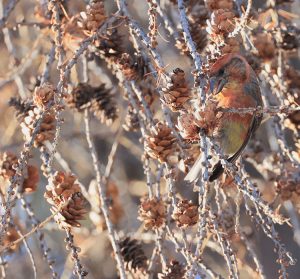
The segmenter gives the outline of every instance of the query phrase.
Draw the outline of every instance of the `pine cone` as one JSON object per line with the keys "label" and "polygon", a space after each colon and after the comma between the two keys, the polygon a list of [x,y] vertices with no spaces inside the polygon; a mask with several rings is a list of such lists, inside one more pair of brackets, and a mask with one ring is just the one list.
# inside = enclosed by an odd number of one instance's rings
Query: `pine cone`
{"label": "pine cone", "polygon": [[[0,154],[0,176],[7,180],[11,179],[15,174],[16,172],[13,165],[17,165],[18,161],[18,159],[16,155],[10,152],[6,152],[2,154]],[[19,191],[28,193],[36,191],[38,182],[39,182],[39,175],[37,167],[31,165],[27,165],[26,173],[24,170],[23,177],[24,178],[22,187]]]}
{"label": "pine cone", "polygon": [[67,103],[70,108],[75,109],[79,112],[82,112],[87,108],[91,107],[92,102],[91,104],[93,97],[94,99],[95,92],[95,88],[94,88],[90,85],[86,83],[80,83],[72,90],[71,94],[67,95],[67,100],[66,98]]}
{"label": "pine cone", "polygon": [[[76,179],[74,175],[61,172],[56,172],[53,176],[50,184],[46,186],[47,190],[44,195],[48,203],[52,205],[51,212],[54,213],[63,205],[64,205],[59,212],[59,213],[54,216],[54,218],[60,228],[63,229],[67,227],[80,227],[80,223],[78,221],[84,219],[84,215],[87,213],[86,206],[86,201],[83,196],[79,185],[75,183]],[[64,204],[67,202],[66,206]]]}
{"label": "pine cone", "polygon": [[119,66],[124,76],[127,80],[134,80],[143,79],[148,70],[147,64],[141,56],[134,56],[134,58],[127,53],[123,53],[116,61],[116,62]]}
{"label": "pine cone", "polygon": [[140,214],[139,215],[138,219],[144,222],[144,225],[145,229],[155,229],[160,227],[165,223],[166,219],[166,208],[163,201],[156,198],[147,198],[141,200],[141,204],[138,213]]}
{"label": "pine cone", "polygon": [[187,227],[195,225],[198,221],[199,216],[198,215],[198,207],[192,203],[192,202],[185,199],[178,202],[176,207],[173,212],[172,217],[176,222],[178,227]]}
{"label": "pine cone", "polygon": [[145,141],[145,150],[151,158],[159,160],[161,163],[164,162],[168,161],[168,157],[174,152],[176,139],[172,134],[172,130],[169,128],[164,124],[160,122],[159,122],[155,125],[154,129],[156,132],[151,135],[146,136]]}
{"label": "pine cone", "polygon": [[233,1],[231,0],[207,0],[206,2],[207,6],[210,10],[214,10],[223,9],[233,10]]}
{"label": "pine cone", "polygon": [[28,112],[34,108],[34,105],[32,101],[27,100],[23,100],[19,98],[15,97],[12,97],[9,101],[9,106],[13,106],[16,111],[16,116],[19,122],[23,121],[24,117],[28,115]]}
{"label": "pine cone", "polygon": [[[119,243],[121,254],[125,263],[126,270],[132,272],[135,276],[140,276],[145,273],[147,266],[147,257],[146,257],[142,248],[142,245],[138,243],[136,239],[130,239],[130,237],[127,237],[122,240]],[[138,277],[136,278],[140,278],[142,277]]]}
{"label": "pine cone", "polygon": [[94,114],[101,122],[101,123],[105,123],[109,126],[117,117],[118,110],[115,102],[114,97],[111,93],[111,89],[107,89],[105,88],[105,84],[101,84],[101,85],[95,88],[94,89],[94,96],[92,101],[91,110]]}
{"label": "pine cone", "polygon": [[35,88],[35,90],[33,96],[33,100],[35,105],[39,108],[44,109],[47,105],[49,102],[53,102],[54,100],[55,91],[56,91],[53,85],[49,83],[45,83],[40,86]]}
{"label": "pine cone", "polygon": [[269,34],[261,33],[253,37],[253,42],[255,47],[257,48],[259,57],[266,61],[271,60],[275,57],[276,51],[276,47],[274,42]]}
{"label": "pine cone", "polygon": [[87,8],[86,12],[81,13],[81,18],[82,18],[80,22],[78,22],[79,27],[88,32],[93,32],[97,31],[99,27],[103,24],[107,17],[106,17],[105,13],[104,4],[102,0],[93,0],[87,7]]}
{"label": "pine cone", "polygon": [[186,272],[183,264],[182,264],[175,260],[173,260],[167,265],[166,270],[167,271],[162,274],[159,274],[158,277],[160,279],[181,279],[185,278],[185,274]]}
{"label": "pine cone", "polygon": [[138,116],[133,107],[129,104],[126,116],[125,115],[125,120],[123,126],[123,128],[127,131],[136,131],[140,128]]}
{"label": "pine cone", "polygon": [[[117,29],[109,29],[104,36],[98,39],[94,42],[95,48],[95,54],[101,57],[102,56],[109,58],[109,59],[114,58],[120,57],[123,52],[124,53],[122,36],[118,33]],[[111,60],[114,61],[114,59]]]}
{"label": "pine cone", "polygon": [[225,9],[219,9],[214,11],[211,15],[210,26],[207,27],[207,32],[212,35],[222,35],[226,36],[227,35],[235,29],[234,18],[235,20],[235,15],[231,10]]}
{"label": "pine cone", "polygon": [[190,91],[185,78],[185,74],[184,71],[179,68],[178,68],[173,71],[173,72],[171,76],[171,82],[167,84],[167,88],[163,89],[164,93],[164,97],[163,101],[169,106],[172,111],[177,111],[182,110],[185,106],[186,102],[190,100],[191,96]]}
{"label": "pine cone", "polygon": [[[54,111],[50,110],[45,115],[41,124],[40,129],[35,138],[34,145],[36,147],[43,145],[43,142],[48,140],[51,141],[53,140],[55,136],[56,122]],[[24,136],[26,140],[30,140],[32,136],[35,126],[35,124],[38,119],[40,115],[40,110],[36,107],[29,111],[28,110],[28,114],[21,123],[21,128]]]}

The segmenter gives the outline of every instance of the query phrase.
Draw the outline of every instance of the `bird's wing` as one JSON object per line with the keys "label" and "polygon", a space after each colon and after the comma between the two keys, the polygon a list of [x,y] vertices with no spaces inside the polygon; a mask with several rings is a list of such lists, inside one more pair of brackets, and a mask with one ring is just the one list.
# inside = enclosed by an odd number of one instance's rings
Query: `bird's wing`
{"label": "bird's wing", "polygon": [[259,126],[261,122],[262,118],[262,114],[261,116],[254,116],[252,119],[250,126],[248,130],[247,135],[243,143],[240,148],[239,148],[235,154],[228,159],[229,162],[235,162],[236,160],[240,155],[248,143],[252,135],[256,130]]}
{"label": "bird's wing", "polygon": [[[251,123],[245,139],[243,143],[236,153],[228,159],[228,162],[234,163],[238,158],[241,154],[244,149],[248,143],[252,135],[256,130],[259,126],[262,119],[262,115],[260,116],[254,116]],[[218,178],[224,171],[224,169],[220,161],[214,166],[211,176],[209,177],[209,181],[211,182]]]}

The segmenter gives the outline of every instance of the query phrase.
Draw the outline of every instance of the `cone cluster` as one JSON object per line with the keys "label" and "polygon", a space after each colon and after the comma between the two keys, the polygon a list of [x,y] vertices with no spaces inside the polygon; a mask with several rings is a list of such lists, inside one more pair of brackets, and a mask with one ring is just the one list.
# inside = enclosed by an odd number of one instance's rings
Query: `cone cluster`
{"label": "cone cluster", "polygon": [[166,208],[164,203],[162,200],[155,198],[146,198],[141,201],[141,204],[138,212],[139,214],[139,220],[143,221],[145,229],[155,229],[160,227],[165,223],[166,219]]}
{"label": "cone cluster", "polygon": [[61,229],[68,227],[80,227],[79,221],[85,219],[84,215],[87,213],[86,206],[86,201],[83,196],[81,192],[80,186],[76,182],[76,177],[72,174],[61,172],[56,172],[51,179],[51,183],[45,187],[47,190],[44,195],[48,203],[52,205],[51,210],[52,213],[56,213],[59,208],[62,207],[59,211],[59,213],[55,214],[54,218],[57,223]]}

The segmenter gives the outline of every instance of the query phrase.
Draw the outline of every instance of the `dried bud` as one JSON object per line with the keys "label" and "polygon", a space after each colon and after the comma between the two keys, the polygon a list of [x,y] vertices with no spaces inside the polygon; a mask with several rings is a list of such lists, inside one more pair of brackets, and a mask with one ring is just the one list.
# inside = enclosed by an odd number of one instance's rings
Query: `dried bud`
{"label": "dried bud", "polygon": [[176,207],[173,212],[172,217],[176,222],[178,227],[187,227],[195,225],[198,221],[199,216],[198,213],[198,206],[194,205],[191,201],[186,200],[182,200],[178,202]]}
{"label": "dried bud", "polygon": [[48,102],[53,102],[54,100],[55,93],[55,89],[53,85],[49,83],[45,83],[35,89],[33,96],[33,100],[35,105],[40,108],[43,109],[50,103]]}
{"label": "dried bud", "polygon": [[145,141],[145,150],[151,158],[159,160],[160,162],[164,162],[168,161],[168,157],[172,154],[175,148],[175,145],[176,139],[172,134],[172,130],[169,128],[164,124],[160,122],[159,122],[155,125],[154,129],[155,131],[156,132],[151,135],[146,136]]}
{"label": "dried bud", "polygon": [[190,91],[185,78],[185,74],[184,71],[179,68],[178,68],[173,71],[173,72],[171,76],[171,82],[167,84],[167,88],[163,89],[164,93],[164,97],[163,101],[169,106],[172,111],[178,111],[184,108],[186,102],[190,100],[191,96]]}
{"label": "dried bud", "polygon": [[44,195],[48,203],[52,205],[51,212],[56,213],[58,209],[60,209],[58,214],[55,215],[54,218],[60,228],[62,229],[73,226],[76,227],[80,227],[79,220],[83,220],[86,213],[86,201],[83,196],[81,192],[80,186],[76,183],[76,179],[74,175],[61,172],[56,172],[51,179],[51,183],[45,187],[47,190]]}
{"label": "dried bud", "polygon": [[153,199],[145,198],[147,199],[142,199],[141,204],[139,210],[139,217],[138,219],[144,222],[144,225],[145,229],[155,229],[160,227],[165,223],[166,219],[166,209],[165,205],[163,201],[156,198],[151,198]]}
{"label": "dried bud", "polygon": [[127,237],[122,240],[119,243],[121,254],[125,263],[126,270],[133,273],[134,275],[139,276],[137,275],[143,276],[141,275],[145,273],[147,266],[147,257],[146,257],[142,248],[142,245],[137,242],[137,240]]}

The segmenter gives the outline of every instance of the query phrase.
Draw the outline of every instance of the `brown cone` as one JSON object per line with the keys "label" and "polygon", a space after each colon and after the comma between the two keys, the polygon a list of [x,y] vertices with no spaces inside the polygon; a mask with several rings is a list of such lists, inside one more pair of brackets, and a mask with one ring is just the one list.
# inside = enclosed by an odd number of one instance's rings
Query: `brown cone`
{"label": "brown cone", "polygon": [[168,157],[174,152],[176,139],[173,135],[171,129],[161,122],[158,122],[155,126],[154,128],[155,132],[151,135],[146,136],[145,141],[145,150],[151,158],[159,160],[160,162],[164,162],[168,161]]}
{"label": "brown cone", "polygon": [[[86,213],[86,201],[83,196],[79,185],[75,183],[76,179],[74,175],[61,172],[56,172],[53,176],[50,184],[46,186],[47,190],[44,195],[48,203],[52,205],[51,212],[54,213],[60,208],[60,206],[64,205],[59,212],[59,213],[54,216],[55,221],[56,221],[61,229],[68,227],[80,227],[79,220],[83,220]],[[66,206],[64,204],[67,202]]]}
{"label": "brown cone", "polygon": [[122,240],[119,243],[121,254],[125,263],[126,270],[132,272],[135,276],[140,276],[145,273],[147,266],[147,257],[146,257],[142,248],[142,245],[137,242],[137,240],[127,237]]}
{"label": "brown cone", "polygon": [[192,202],[185,199],[178,202],[176,207],[173,212],[172,217],[176,222],[178,227],[184,227],[184,228],[195,225],[198,221],[199,216],[198,215],[198,207],[192,203]]}
{"label": "brown cone", "polygon": [[167,88],[163,89],[164,93],[164,97],[163,101],[169,106],[172,111],[178,111],[183,109],[187,101],[189,101],[191,98],[190,90],[186,81],[184,71],[179,68],[176,68],[171,75],[171,82],[167,84]]}
{"label": "brown cone", "polygon": [[163,201],[156,198],[145,198],[147,199],[142,199],[140,207],[138,213],[139,213],[139,217],[138,219],[144,222],[144,225],[145,229],[155,229],[160,227],[165,223],[166,219],[166,209],[165,205]]}

